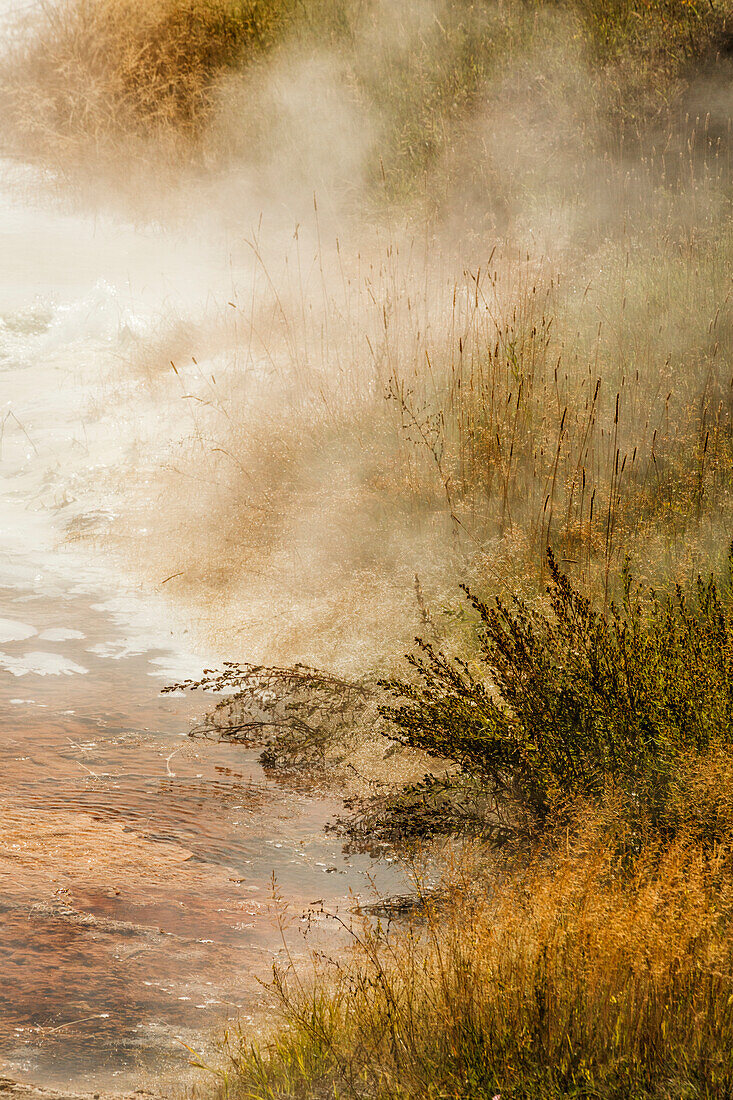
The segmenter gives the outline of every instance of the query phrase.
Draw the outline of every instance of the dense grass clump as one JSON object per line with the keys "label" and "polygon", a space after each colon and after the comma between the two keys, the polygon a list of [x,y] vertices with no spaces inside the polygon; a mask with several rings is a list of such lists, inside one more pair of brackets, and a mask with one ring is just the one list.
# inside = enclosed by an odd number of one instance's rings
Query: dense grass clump
{"label": "dense grass clump", "polygon": [[6,114],[4,124],[21,151],[65,161],[87,150],[117,143],[132,134],[162,143],[158,156],[168,147],[184,154],[198,141],[211,107],[214,82],[221,72],[249,60],[273,47],[294,18],[295,4],[288,0],[158,0],[143,5],[134,0],[68,0],[58,5],[46,6],[17,37],[5,63],[0,89]]}
{"label": "dense grass clump", "polygon": [[374,927],[358,934],[354,952],[344,965],[317,968],[315,987],[277,971],[273,988],[287,1024],[270,1047],[253,1051],[241,1035],[226,1076],[228,1095],[236,1097],[337,1097],[379,1100],[430,1098],[532,1100],[571,1097],[610,1100],[710,1100],[730,1096],[733,1089],[733,899],[729,845],[705,852],[686,836],[661,852],[652,844],[635,857],[625,876],[614,870],[614,851],[619,839],[592,825],[552,860],[539,860],[512,877],[479,886],[475,874],[453,876],[456,903],[439,913],[428,906],[423,922],[388,936]]}

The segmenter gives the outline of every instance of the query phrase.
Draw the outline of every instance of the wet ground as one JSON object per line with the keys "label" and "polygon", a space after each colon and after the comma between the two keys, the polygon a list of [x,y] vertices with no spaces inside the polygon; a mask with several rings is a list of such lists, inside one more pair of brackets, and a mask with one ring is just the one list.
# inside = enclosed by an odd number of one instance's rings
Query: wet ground
{"label": "wet ground", "polygon": [[[134,329],[145,327],[149,301],[165,304],[177,284],[156,272],[157,257],[167,255],[177,271],[181,257],[167,240],[49,210],[22,197],[13,178],[0,196],[0,244],[5,251],[0,283],[0,898],[0,1072],[39,1085],[123,1091],[146,1077],[180,1080],[190,1056],[187,1047],[210,1052],[209,1037],[231,1019],[256,1023],[267,1000],[259,983],[283,951],[272,879],[292,918],[287,936],[293,951],[303,951],[301,915],[322,903],[348,911],[351,891],[371,894],[369,861],[348,861],[322,828],[337,806],[308,793],[288,791],[265,779],[253,751],[191,740],[185,735],[206,704],[200,697],[160,695],[163,684],[200,671],[211,655],[196,653],[162,601],[135,590],[124,569],[74,542],[72,535],[109,517],[108,487],[114,481],[118,501],[126,465],[135,463],[146,432],[146,462],[162,413],[119,371]],[[319,922],[316,936],[337,943],[333,922]],[[384,887],[396,886],[395,875],[385,867],[378,871]]]}

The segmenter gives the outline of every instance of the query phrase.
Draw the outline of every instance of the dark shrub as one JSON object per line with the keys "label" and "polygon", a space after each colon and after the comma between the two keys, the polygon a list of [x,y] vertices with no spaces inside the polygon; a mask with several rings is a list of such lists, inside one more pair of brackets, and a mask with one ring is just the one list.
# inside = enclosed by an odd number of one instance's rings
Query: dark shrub
{"label": "dark shrub", "polygon": [[[480,657],[485,674],[423,642],[408,659],[416,674],[412,680],[390,680],[384,685],[395,700],[383,708],[398,741],[456,765],[455,785],[465,793],[466,785],[490,795],[485,830],[504,836],[508,831],[538,836],[549,824],[567,820],[571,807],[581,800],[596,799],[609,791],[621,798],[632,818],[662,832],[674,827],[666,809],[671,788],[679,789],[680,770],[708,749],[730,742],[733,729],[732,635],[728,585],[700,578],[688,593],[678,585],[672,593],[642,596],[625,570],[623,600],[608,611],[597,610],[572,584],[549,552],[549,610],[532,608],[523,600],[484,602],[465,590],[479,617]],[[433,807],[435,780],[414,787],[391,804],[391,815],[419,817],[424,807],[425,835],[441,831]]]}

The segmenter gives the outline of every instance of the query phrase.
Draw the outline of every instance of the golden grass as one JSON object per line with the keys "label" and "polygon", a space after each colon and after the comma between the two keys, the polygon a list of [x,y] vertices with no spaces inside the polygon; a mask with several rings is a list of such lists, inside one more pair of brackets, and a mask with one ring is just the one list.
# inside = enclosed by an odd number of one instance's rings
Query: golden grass
{"label": "golden grass", "polygon": [[[731,507],[731,409],[729,381],[733,366],[733,318],[727,290],[731,276],[730,241],[675,242],[649,233],[643,256],[624,240],[606,244],[600,271],[597,256],[565,264],[567,279],[547,260],[530,260],[508,247],[487,270],[468,272],[458,284],[423,260],[393,251],[362,274],[345,273],[343,287],[315,279],[307,289],[273,279],[238,349],[240,367],[207,393],[205,427],[190,441],[190,456],[169,477],[173,496],[185,491],[187,471],[197,479],[197,511],[152,516],[168,574],[180,573],[173,590],[217,600],[220,618],[238,623],[237,651],[264,662],[302,659],[351,672],[400,653],[420,626],[420,613],[411,593],[417,571],[442,628],[440,604],[454,602],[450,587],[458,569],[480,588],[517,584],[542,572],[547,544],[554,546],[572,574],[602,593],[628,552],[641,581],[707,569],[711,546],[723,547]],[[303,267],[318,271],[318,255],[303,257]],[[218,519],[201,530],[201,508]]]}
{"label": "golden grass", "polygon": [[428,906],[425,918],[387,933],[376,925],[355,931],[355,944],[348,958],[330,965],[315,961],[314,979],[288,971],[276,972],[273,988],[284,1017],[284,1027],[267,1048],[251,1049],[245,1033],[230,1037],[227,1094],[239,1098],[309,1097],[434,1098],[548,1098],[564,1096],[610,1098],[723,1098],[733,1090],[733,885],[729,842],[708,850],[688,834],[662,850],[651,839],[622,871],[615,856],[619,839],[608,820],[591,819],[552,856],[539,854],[526,868],[491,872],[471,866],[451,872],[448,911]]}
{"label": "golden grass", "polygon": [[295,5],[286,0],[154,0],[144,4],[136,0],[65,0],[60,4],[49,4],[33,15],[4,60],[0,92],[5,110],[4,127],[21,152],[67,165],[90,149],[111,154],[127,138],[156,144],[159,159],[168,153],[187,156],[196,145],[211,109],[214,83],[222,71],[271,48],[292,20]]}
{"label": "golden grass", "polygon": [[[5,136],[19,153],[67,169],[93,153],[107,160],[144,159],[152,166],[251,159],[253,137],[267,146],[272,104],[263,104],[259,90],[268,80],[267,68],[255,69],[254,82],[236,93],[223,77],[245,73],[282,46],[288,51],[285,67],[318,57],[343,77],[342,94],[356,105],[375,132],[366,175],[373,190],[397,203],[424,201],[428,173],[429,206],[455,207],[457,189],[496,189],[498,163],[485,162],[483,140],[473,129],[503,82],[521,88],[551,127],[564,116],[566,94],[582,67],[593,70],[583,92],[583,124],[602,147],[648,139],[651,124],[664,130],[669,112],[695,108],[685,97],[697,65],[719,63],[727,39],[731,0],[696,5],[680,0],[615,0],[611,5],[593,0],[519,0],[493,4],[368,0],[157,0],[64,0],[31,13],[12,35],[0,65],[0,98]],[[532,54],[558,57],[557,75],[550,85],[535,70]],[[301,92],[307,98],[311,91],[306,79]]]}

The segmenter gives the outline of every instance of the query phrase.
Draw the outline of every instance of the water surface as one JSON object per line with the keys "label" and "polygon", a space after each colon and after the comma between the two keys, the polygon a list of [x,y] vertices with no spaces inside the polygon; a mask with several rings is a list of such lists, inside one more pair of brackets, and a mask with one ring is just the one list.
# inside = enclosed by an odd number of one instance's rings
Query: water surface
{"label": "water surface", "polygon": [[[110,523],[124,495],[124,471],[138,462],[143,438],[149,464],[152,444],[176,422],[135,377],[123,373],[131,341],[140,340],[168,309],[179,315],[197,306],[190,271],[209,296],[227,282],[215,274],[212,245],[66,212],[38,196],[23,173],[8,167],[0,197],[0,702],[2,729],[0,768],[0,1053],[5,1073],[45,1085],[131,1088],[145,1073],[177,1079],[189,1056],[186,1046],[208,1051],[210,1035],[230,1019],[259,1020],[266,998],[259,983],[283,951],[273,898],[273,878],[295,921],[288,935],[295,951],[303,949],[297,916],[322,903],[348,911],[351,891],[371,891],[367,860],[347,861],[322,828],[337,806],[304,791],[292,792],[267,781],[252,750],[191,740],[186,735],[205,703],[200,697],[161,696],[164,683],[198,672],[212,657],[195,649],[163,598],[136,590],[125,570],[78,537]],[[321,922],[327,943],[331,924]]]}

